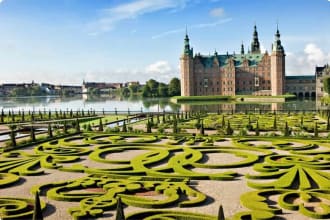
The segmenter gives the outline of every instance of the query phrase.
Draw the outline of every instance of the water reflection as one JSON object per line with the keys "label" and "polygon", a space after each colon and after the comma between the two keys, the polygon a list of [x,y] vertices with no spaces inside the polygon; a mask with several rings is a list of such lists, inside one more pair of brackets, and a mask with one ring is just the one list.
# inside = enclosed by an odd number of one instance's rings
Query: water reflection
{"label": "water reflection", "polygon": [[82,96],[62,97],[51,96],[43,97],[22,97],[0,98],[0,109],[17,111],[23,109],[27,111],[30,110],[65,110],[70,109],[74,110],[89,109],[93,109],[97,111],[117,111],[145,112],[149,111],[154,112],[171,111],[175,112],[180,111],[205,111],[209,112],[230,111],[238,112],[251,111],[281,111],[296,110],[315,111],[317,108],[315,103],[320,103],[312,99],[291,101],[284,103],[248,103],[244,102],[236,103],[225,102],[219,103],[200,103],[182,104],[182,105],[171,103],[168,98],[141,98],[137,96],[132,96],[127,98],[115,95],[87,95],[80,95]]}

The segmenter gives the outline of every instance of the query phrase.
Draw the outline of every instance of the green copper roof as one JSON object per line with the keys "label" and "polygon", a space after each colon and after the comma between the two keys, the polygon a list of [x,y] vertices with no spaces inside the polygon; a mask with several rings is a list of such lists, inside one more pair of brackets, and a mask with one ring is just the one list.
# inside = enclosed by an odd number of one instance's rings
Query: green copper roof
{"label": "green copper roof", "polygon": [[246,54],[242,55],[240,54],[222,55],[218,55],[218,54],[206,56],[201,55],[197,55],[196,54],[195,59],[200,59],[201,63],[207,68],[211,68],[213,65],[215,59],[217,59],[220,67],[224,67],[228,65],[230,59],[233,59],[235,67],[239,67],[243,65],[244,60],[247,59],[248,61],[249,66],[257,66],[258,64],[262,59],[265,54],[256,54],[248,53],[250,54]]}

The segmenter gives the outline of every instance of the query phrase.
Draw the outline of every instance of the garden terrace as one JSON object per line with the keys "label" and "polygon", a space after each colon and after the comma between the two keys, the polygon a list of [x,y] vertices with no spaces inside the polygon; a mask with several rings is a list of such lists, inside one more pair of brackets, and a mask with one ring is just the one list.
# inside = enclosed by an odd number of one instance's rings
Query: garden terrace
{"label": "garden terrace", "polygon": [[[33,212],[34,194],[39,191],[43,213],[45,219],[83,219],[87,218],[114,219],[118,211],[117,204],[120,197],[126,219],[170,219],[218,219],[219,205],[223,206],[226,219],[305,219],[309,218],[318,219],[330,218],[330,155],[330,140],[315,136],[315,123],[319,135],[327,136],[328,130],[327,121],[315,114],[272,114],[214,114],[180,113],[153,118],[153,124],[150,116],[146,121],[133,124],[131,132],[122,132],[123,128],[106,128],[102,131],[89,131],[82,129],[78,132],[72,128],[68,133],[33,142],[23,147],[9,149],[0,155],[0,216],[5,219],[30,218]],[[304,131],[304,139],[294,134]],[[290,135],[283,135],[286,128],[291,130]],[[233,132],[228,136],[228,121]],[[152,127],[146,134],[146,122]],[[160,126],[164,128],[163,133],[158,132]],[[246,129],[246,133],[242,135],[241,129]],[[260,133],[256,136],[258,127]]]}

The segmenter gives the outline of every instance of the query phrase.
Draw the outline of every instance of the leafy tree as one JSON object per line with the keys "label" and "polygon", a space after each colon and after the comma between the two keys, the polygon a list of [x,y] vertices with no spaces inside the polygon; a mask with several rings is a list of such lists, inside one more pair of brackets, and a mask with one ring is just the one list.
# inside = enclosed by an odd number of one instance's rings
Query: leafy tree
{"label": "leafy tree", "polygon": [[330,77],[325,78],[323,79],[323,83],[324,91],[329,94],[330,94]]}
{"label": "leafy tree", "polygon": [[124,87],[123,89],[122,87],[121,94],[121,95],[125,97],[129,97],[131,93],[130,92],[129,88],[128,87]]}
{"label": "leafy tree", "polygon": [[159,83],[155,80],[153,79],[151,79],[147,81],[146,84],[150,89],[151,95],[151,97],[157,97],[158,95],[158,87]]}
{"label": "leafy tree", "polygon": [[179,96],[181,93],[181,89],[180,80],[177,78],[172,78],[169,84],[168,88],[168,92],[169,96]]}
{"label": "leafy tree", "polygon": [[151,90],[149,86],[148,85],[144,85],[146,86],[143,86],[142,92],[142,96],[145,97],[151,97]]}
{"label": "leafy tree", "polygon": [[168,95],[168,87],[167,85],[163,83],[159,83],[158,90],[158,96],[163,97],[167,97]]}
{"label": "leafy tree", "polygon": [[130,84],[128,88],[131,94],[139,93],[138,92],[140,88],[140,85],[136,84],[131,84],[131,86]]}

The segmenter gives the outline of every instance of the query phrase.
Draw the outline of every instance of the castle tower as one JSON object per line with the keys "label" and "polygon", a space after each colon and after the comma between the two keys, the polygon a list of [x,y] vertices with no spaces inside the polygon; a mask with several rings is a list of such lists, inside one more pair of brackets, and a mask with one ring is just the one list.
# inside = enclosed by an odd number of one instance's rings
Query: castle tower
{"label": "castle tower", "polygon": [[275,36],[275,40],[272,46],[271,61],[271,86],[272,96],[282,95],[284,94],[285,82],[285,52],[283,46],[281,45],[280,34],[278,28],[277,29]]}
{"label": "castle tower", "polygon": [[245,54],[244,49],[244,45],[242,41],[241,48],[241,55],[244,55]]}
{"label": "castle tower", "polygon": [[194,94],[194,87],[193,80],[194,82],[193,73],[193,50],[194,49],[190,48],[189,42],[189,38],[187,32],[184,41],[184,48],[182,56],[180,57],[180,61],[181,81],[181,96],[193,96]]}
{"label": "castle tower", "polygon": [[258,34],[256,25],[254,26],[253,41],[251,43],[251,53],[255,54],[260,53],[260,44],[258,38]]}

